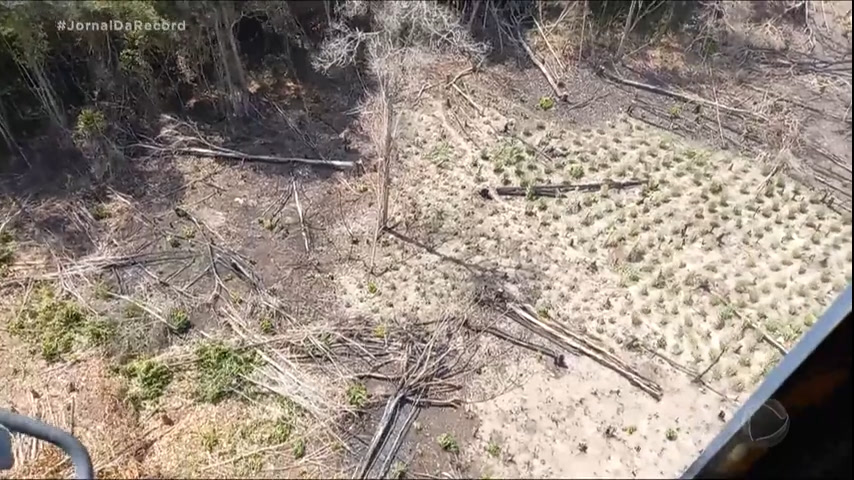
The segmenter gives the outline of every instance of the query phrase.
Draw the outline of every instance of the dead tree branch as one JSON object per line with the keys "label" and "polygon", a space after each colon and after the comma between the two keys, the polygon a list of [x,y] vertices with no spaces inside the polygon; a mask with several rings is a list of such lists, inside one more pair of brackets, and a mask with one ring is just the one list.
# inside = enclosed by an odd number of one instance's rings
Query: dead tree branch
{"label": "dead tree branch", "polygon": [[601,364],[610,368],[625,377],[628,381],[641,389],[657,400],[662,399],[663,391],[658,384],[644,377],[634,369],[602,347],[578,333],[572,332],[556,322],[545,319],[538,318],[529,305],[509,304],[508,317],[517,322],[524,327],[536,333],[544,336],[567,350],[580,352]]}
{"label": "dead tree branch", "polygon": [[451,83],[451,87],[458,93],[479,113],[477,114],[483,115],[485,110],[479,105],[455,83]]}
{"label": "dead tree branch", "polygon": [[193,155],[203,157],[214,158],[226,160],[244,161],[277,164],[291,164],[296,163],[309,165],[330,167],[340,169],[349,169],[355,167],[355,162],[303,158],[293,157],[285,157],[270,155],[253,155],[225,148],[177,147],[160,146],[147,144],[140,144],[136,146],[161,153]]}
{"label": "dead tree branch", "polygon": [[310,253],[310,247],[307,229],[305,223],[303,211],[299,198],[298,188],[296,183],[296,179],[294,177],[292,180],[292,189],[294,196],[300,223],[301,232],[304,242],[306,253]]}
{"label": "dead tree branch", "polygon": [[[497,195],[505,196],[561,197],[567,192],[575,191],[590,192],[600,191],[604,186],[610,189],[626,189],[645,185],[648,182],[641,180],[630,180],[621,182],[611,181],[577,184],[568,183],[549,185],[534,185],[527,187],[498,187],[494,189]],[[487,189],[486,195],[490,194]],[[484,196],[484,191],[480,193]]]}
{"label": "dead tree branch", "polygon": [[680,100],[690,103],[701,104],[732,113],[768,121],[767,117],[752,111],[728,106],[696,96],[684,94],[651,85],[622,78],[608,71],[603,66],[599,71],[602,76],[614,82]]}
{"label": "dead tree branch", "polygon": [[546,356],[552,359],[557,367],[567,368],[565,355],[558,353],[551,349],[522,340],[496,328],[490,327],[482,327],[478,328],[466,323],[466,327],[478,333],[483,332],[488,333],[498,338],[506,341],[516,346],[536,352]]}
{"label": "dead tree branch", "polygon": [[557,98],[562,101],[568,101],[568,93],[561,89],[544,64],[538,59],[533,51],[524,39],[521,33],[517,33],[517,41],[523,48],[533,63],[543,74],[553,91],[556,97]]}

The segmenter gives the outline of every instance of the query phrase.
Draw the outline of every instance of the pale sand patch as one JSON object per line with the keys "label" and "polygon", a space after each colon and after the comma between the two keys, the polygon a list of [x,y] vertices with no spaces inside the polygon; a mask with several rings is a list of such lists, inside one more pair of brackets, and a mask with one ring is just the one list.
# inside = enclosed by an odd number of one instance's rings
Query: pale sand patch
{"label": "pale sand patch", "polygon": [[[524,371],[525,379],[521,387],[490,401],[473,405],[482,422],[477,435],[478,443],[470,450],[472,455],[483,459],[483,474],[495,478],[527,477],[534,478],[578,477],[612,478],[623,477],[654,478],[678,476],[723,426],[718,414],[723,411],[728,419],[733,407],[711,393],[701,393],[684,377],[661,370],[659,379],[663,384],[666,396],[659,402],[638,393],[620,376],[587,358],[571,358],[568,373],[557,375],[537,360],[524,360],[513,370]],[[500,447],[501,453],[496,459],[484,453],[491,441]],[[668,440],[669,428],[676,434]]]}

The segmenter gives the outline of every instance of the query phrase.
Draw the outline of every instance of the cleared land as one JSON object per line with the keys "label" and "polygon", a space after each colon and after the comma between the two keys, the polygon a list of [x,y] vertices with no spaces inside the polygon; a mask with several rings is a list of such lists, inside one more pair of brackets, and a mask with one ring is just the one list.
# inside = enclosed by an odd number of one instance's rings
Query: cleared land
{"label": "cleared land", "polygon": [[[343,146],[341,113],[353,106],[324,89],[268,78],[258,86],[277,109],[230,132],[230,148],[259,155],[287,155],[363,162],[352,171],[166,154],[140,159],[125,173],[126,185],[93,192],[69,175],[59,195],[45,190],[5,198],[0,206],[0,282],[4,327],[0,332],[0,403],[71,430],[90,448],[99,476],[120,478],[240,476],[282,478],[379,474],[400,478],[473,477],[674,477],[690,462],[852,277],[851,211],[827,206],[827,193],[802,184],[804,160],[788,149],[761,157],[731,149],[734,139],[712,111],[712,137],[677,135],[701,116],[686,102],[647,103],[577,65],[563,78],[574,102],[557,102],[538,70],[488,64],[473,73],[466,63],[433,59],[422,77],[414,77],[400,114],[396,161],[392,163],[388,228],[377,238],[378,175],[364,138]],[[19,465],[10,478],[68,475],[71,468],[53,448],[18,440]],[[165,137],[225,142],[215,133],[166,117]],[[542,58],[578,48],[553,24],[550,47],[531,31],[530,42]],[[571,337],[597,358],[543,335],[542,324]],[[668,119],[672,132],[641,120],[641,106]],[[543,197],[537,185],[588,185]],[[660,45],[647,54],[651,62],[668,50]],[[390,423],[384,413],[397,404],[400,414]],[[387,442],[372,441],[388,422]]]}

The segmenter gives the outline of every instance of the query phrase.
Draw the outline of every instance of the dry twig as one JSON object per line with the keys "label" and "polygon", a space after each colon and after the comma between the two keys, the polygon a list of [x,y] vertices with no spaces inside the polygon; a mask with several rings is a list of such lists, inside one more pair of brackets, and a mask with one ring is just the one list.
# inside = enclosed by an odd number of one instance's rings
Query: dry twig
{"label": "dry twig", "polygon": [[548,39],[546,34],[540,22],[534,17],[534,21],[538,31],[547,47],[550,52],[555,60],[556,63],[561,72],[565,72],[565,67],[551,44]]}
{"label": "dry twig", "polygon": [[272,155],[253,155],[233,150],[220,147],[205,148],[199,147],[186,147],[164,146],[145,144],[139,144],[138,147],[145,148],[159,153],[182,154],[191,155],[229,160],[244,161],[278,164],[288,164],[297,163],[316,166],[323,166],[344,169],[348,169],[356,166],[353,162],[292,157],[284,157]]}
{"label": "dry twig", "polygon": [[465,99],[480,115],[484,114],[483,108],[479,105],[455,83],[451,83],[451,87]]}
{"label": "dry twig", "polygon": [[301,232],[304,242],[306,253],[310,253],[310,248],[308,235],[307,230],[305,223],[303,211],[299,198],[298,188],[296,183],[296,179],[294,177],[292,180],[292,189],[294,196],[300,223]]}

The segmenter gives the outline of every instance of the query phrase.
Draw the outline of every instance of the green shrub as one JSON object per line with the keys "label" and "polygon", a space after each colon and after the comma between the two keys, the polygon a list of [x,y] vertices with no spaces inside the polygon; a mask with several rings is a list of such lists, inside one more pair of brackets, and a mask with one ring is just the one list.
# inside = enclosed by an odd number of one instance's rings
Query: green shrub
{"label": "green shrub", "polygon": [[443,433],[437,437],[437,442],[442,450],[451,453],[459,453],[460,449],[457,441],[454,436],[449,433]]}
{"label": "green shrub", "polygon": [[130,363],[124,367],[123,373],[130,383],[130,387],[128,396],[134,406],[137,408],[156,402],[162,395],[167,387],[171,382],[173,377],[171,371],[163,364],[155,360],[149,359],[139,359]]}
{"label": "green shrub", "polygon": [[184,309],[176,308],[169,312],[168,319],[169,329],[174,333],[181,335],[187,333],[192,326],[187,313]]}
{"label": "green shrub", "polygon": [[85,138],[103,134],[105,132],[107,125],[106,118],[103,112],[89,108],[84,108],[78,115],[75,127],[75,134]]}
{"label": "green shrub", "polygon": [[42,357],[49,362],[59,361],[65,355],[71,352],[76,345],[88,342],[92,344],[103,344],[112,337],[113,331],[112,325],[102,320],[88,318],[80,306],[72,301],[58,298],[52,288],[42,287],[34,293],[30,302],[16,319],[9,323],[9,332],[37,346]]}
{"label": "green shrub", "polygon": [[252,373],[256,367],[257,361],[254,352],[241,352],[219,341],[212,341],[201,345],[195,350],[195,364],[198,369],[197,394],[201,400],[211,403],[215,403],[226,397],[234,391],[241,388],[245,385],[244,377]]}
{"label": "green shrub", "polygon": [[545,96],[539,99],[538,105],[541,110],[547,111],[551,109],[555,106],[555,102],[553,98]]}
{"label": "green shrub", "polygon": [[365,385],[361,383],[354,383],[349,386],[347,390],[347,398],[349,405],[357,409],[362,409],[367,404],[369,397],[368,391]]}

